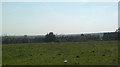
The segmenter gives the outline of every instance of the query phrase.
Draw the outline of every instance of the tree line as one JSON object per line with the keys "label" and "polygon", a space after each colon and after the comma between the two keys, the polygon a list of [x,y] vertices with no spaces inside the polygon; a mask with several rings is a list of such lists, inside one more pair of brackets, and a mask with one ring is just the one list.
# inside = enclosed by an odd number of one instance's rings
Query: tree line
{"label": "tree line", "polygon": [[26,35],[20,37],[12,36],[2,36],[2,43],[4,44],[19,43],[34,43],[49,42],[58,42],[56,43],[63,42],[77,42],[90,41],[94,41],[98,40],[96,41],[103,40],[116,40],[120,39],[120,35],[119,37],[120,33],[120,32],[114,32],[104,33],[103,38],[102,36],[102,40],[100,36],[101,35],[96,35],[86,34],[88,35],[83,34],[74,36],[70,35],[69,36],[67,35],[57,36],[52,32],[49,33],[44,36],[30,37]]}

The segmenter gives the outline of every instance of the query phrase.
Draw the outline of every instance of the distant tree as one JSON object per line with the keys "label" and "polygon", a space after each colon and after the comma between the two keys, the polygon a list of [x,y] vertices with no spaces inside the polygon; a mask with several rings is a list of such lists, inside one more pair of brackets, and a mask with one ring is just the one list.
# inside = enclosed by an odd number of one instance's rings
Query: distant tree
{"label": "distant tree", "polygon": [[120,26],[118,29],[117,28],[115,32],[119,33],[117,34],[118,38],[117,36],[118,40],[120,40]]}
{"label": "distant tree", "polygon": [[45,42],[55,42],[56,40],[56,38],[54,34],[53,33],[53,32],[48,33],[50,34],[46,34],[45,38]]}
{"label": "distant tree", "polygon": [[120,32],[120,27],[115,31],[116,32]]}
{"label": "distant tree", "polygon": [[120,32],[120,26],[118,29],[118,32]]}
{"label": "distant tree", "polygon": [[81,34],[81,36],[84,36],[84,34]]}
{"label": "distant tree", "polygon": [[36,37],[32,40],[36,43],[44,42],[44,37],[38,36]]}
{"label": "distant tree", "polygon": [[24,35],[24,37],[27,37],[27,35]]}
{"label": "distant tree", "polygon": [[29,39],[27,36],[28,35],[23,35],[25,36],[20,39],[22,39],[22,43],[28,43]]}
{"label": "distant tree", "polygon": [[119,31],[118,33],[116,32],[110,32],[108,33],[104,33],[103,39],[106,40],[117,40],[118,39],[118,35]]}

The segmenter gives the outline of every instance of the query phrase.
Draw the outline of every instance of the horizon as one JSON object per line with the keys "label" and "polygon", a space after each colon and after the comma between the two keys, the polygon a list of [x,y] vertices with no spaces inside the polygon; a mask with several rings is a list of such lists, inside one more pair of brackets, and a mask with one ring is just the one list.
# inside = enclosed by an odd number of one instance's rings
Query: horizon
{"label": "horizon", "polygon": [[118,4],[115,2],[94,2],[70,2],[37,2],[5,2],[2,4],[3,12],[3,29],[2,36],[3,34],[14,35],[35,35],[40,34],[44,35],[48,33],[49,32],[53,32],[56,34],[74,34],[87,33],[91,33],[108,32],[114,32],[118,27]]}
{"label": "horizon", "polygon": [[[49,33],[45,33],[47,34],[15,34],[17,35],[13,34],[4,34],[0,35],[1,36],[25,36],[23,35],[32,36],[44,36]],[[58,35],[77,35],[86,34],[84,35],[89,34],[100,34],[109,33],[113,33],[111,32],[100,32],[88,33],[74,33],[70,34],[72,33],[64,34],[55,34],[53,31],[53,34]],[[115,32],[115,31],[114,30],[114,32]]]}

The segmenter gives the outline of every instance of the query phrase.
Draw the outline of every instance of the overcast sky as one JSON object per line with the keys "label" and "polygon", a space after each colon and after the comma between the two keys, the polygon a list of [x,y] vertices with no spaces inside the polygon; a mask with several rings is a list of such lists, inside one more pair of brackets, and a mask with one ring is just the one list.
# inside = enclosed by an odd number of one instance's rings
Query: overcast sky
{"label": "overcast sky", "polygon": [[46,34],[46,33],[51,31],[55,33],[56,34],[74,34],[85,33],[102,32],[111,32],[115,31],[118,26],[118,3],[116,2],[5,2],[3,3],[2,4],[2,11],[3,29],[3,34],[10,34],[14,35],[29,34],[33,35],[38,34]]}

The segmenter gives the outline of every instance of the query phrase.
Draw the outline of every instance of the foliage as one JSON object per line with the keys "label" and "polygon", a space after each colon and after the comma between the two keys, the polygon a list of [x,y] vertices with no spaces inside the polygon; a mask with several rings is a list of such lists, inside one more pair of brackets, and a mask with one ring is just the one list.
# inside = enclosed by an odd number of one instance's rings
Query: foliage
{"label": "foliage", "polygon": [[55,42],[56,40],[56,38],[54,34],[52,33],[54,32],[51,32],[45,36],[45,42]]}
{"label": "foliage", "polygon": [[89,41],[93,41],[108,40],[118,40],[119,39],[120,41],[120,32],[114,32],[104,33],[103,37],[100,37],[100,35],[94,35],[88,34],[84,35],[86,34],[77,35],[73,36],[74,35],[66,35],[58,36],[53,34],[53,32],[49,32],[51,33],[44,35],[46,36],[40,36],[30,37],[26,35],[20,37],[14,36],[3,36],[2,38],[2,42],[3,44],[18,43],[36,43],[51,42],[58,42],[56,43],[63,42],[80,42]]}
{"label": "foliage", "polygon": [[116,32],[120,32],[120,26],[116,31]]}
{"label": "foliage", "polygon": [[118,32],[112,32],[108,33],[104,33],[103,40],[118,40],[119,36],[118,38],[118,33],[120,36],[120,33]]}

